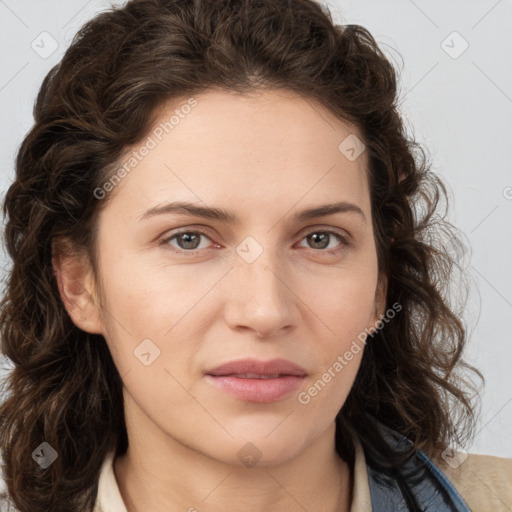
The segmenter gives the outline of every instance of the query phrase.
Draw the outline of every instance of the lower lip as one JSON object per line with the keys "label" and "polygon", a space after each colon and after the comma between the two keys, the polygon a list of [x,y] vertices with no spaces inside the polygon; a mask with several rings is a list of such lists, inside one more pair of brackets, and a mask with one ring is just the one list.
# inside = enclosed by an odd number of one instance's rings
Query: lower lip
{"label": "lower lip", "polygon": [[295,376],[286,376],[269,379],[243,378],[232,376],[219,376],[205,375],[206,380],[219,389],[241,400],[255,402],[264,403],[276,401],[284,397],[297,390],[303,382],[305,377]]}

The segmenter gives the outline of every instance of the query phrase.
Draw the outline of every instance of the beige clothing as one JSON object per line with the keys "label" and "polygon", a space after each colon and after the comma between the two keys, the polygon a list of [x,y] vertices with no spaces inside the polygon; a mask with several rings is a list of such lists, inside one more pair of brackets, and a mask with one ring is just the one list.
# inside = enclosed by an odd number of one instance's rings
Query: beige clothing
{"label": "beige clothing", "polygon": [[[456,469],[452,468],[441,458],[432,460],[448,478],[473,512],[512,512],[512,460],[488,455],[470,454],[466,460]],[[98,495],[95,512],[128,512],[121,496],[113,470],[113,451],[105,459],[99,480]],[[352,503],[350,512],[372,512],[372,506],[364,453],[360,441],[354,435],[353,440],[355,449],[354,480]]]}
{"label": "beige clothing", "polygon": [[479,454],[469,454],[466,460],[457,468],[452,468],[441,458],[431,460],[447,477],[473,512],[512,512],[512,459]]}

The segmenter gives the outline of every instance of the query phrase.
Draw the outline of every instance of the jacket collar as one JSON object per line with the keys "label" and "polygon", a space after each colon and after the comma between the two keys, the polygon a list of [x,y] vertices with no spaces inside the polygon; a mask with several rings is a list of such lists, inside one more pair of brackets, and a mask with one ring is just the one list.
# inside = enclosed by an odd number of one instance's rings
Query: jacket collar
{"label": "jacket collar", "polygon": [[[387,512],[391,510],[398,512],[472,512],[446,476],[422,451],[417,449],[413,451],[411,456],[399,468],[389,468],[381,458],[372,451],[364,447],[367,473],[373,512]],[[414,445],[411,440],[397,432],[385,426],[374,418],[376,424],[388,445],[394,451],[400,451]]]}

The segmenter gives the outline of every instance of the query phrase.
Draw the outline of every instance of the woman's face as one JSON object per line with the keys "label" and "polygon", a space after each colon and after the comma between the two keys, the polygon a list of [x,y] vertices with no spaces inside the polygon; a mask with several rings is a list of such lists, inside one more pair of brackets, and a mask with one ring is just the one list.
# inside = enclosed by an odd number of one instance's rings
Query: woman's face
{"label": "woman's face", "polygon": [[[316,103],[289,92],[265,92],[242,96],[211,90],[190,100],[168,104],[150,133],[118,166],[128,163],[118,181],[104,187],[112,196],[100,216],[97,252],[102,305],[94,329],[104,335],[124,384],[125,414],[129,428],[149,445],[170,439],[221,461],[239,463],[249,441],[259,450],[260,465],[287,460],[318,439],[331,427],[351,388],[361,361],[364,329],[373,327],[383,308],[376,300],[378,293],[377,257],[372,228],[366,153],[354,143],[354,130]],[[306,378],[281,377],[278,381],[232,377],[223,381],[252,387],[253,391],[233,395],[218,386],[222,379],[204,375],[219,365],[247,358],[266,361],[276,358],[288,360],[306,370]],[[347,203],[337,213],[299,218],[300,213],[336,203]],[[209,214],[191,214],[168,207],[179,201]],[[228,213],[232,221],[215,213]]]}

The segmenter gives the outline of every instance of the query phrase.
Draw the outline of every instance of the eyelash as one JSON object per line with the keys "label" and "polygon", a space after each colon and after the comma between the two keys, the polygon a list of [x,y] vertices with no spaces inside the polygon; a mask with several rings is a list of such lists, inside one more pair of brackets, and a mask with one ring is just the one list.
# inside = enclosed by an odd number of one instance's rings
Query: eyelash
{"label": "eyelash", "polygon": [[[328,250],[322,249],[310,249],[314,251],[330,255],[334,255],[352,246],[352,244],[348,239],[337,232],[336,231],[316,229],[307,233],[302,237],[301,241],[312,234],[327,234],[335,236],[341,243],[340,247]],[[176,232],[160,241],[159,245],[170,247],[169,242],[182,234],[198,234],[210,239],[209,235],[205,232],[200,230],[195,230],[185,229],[180,231]],[[172,248],[169,249],[179,254],[187,254],[191,256],[197,255],[197,254],[201,249],[188,250]]]}

